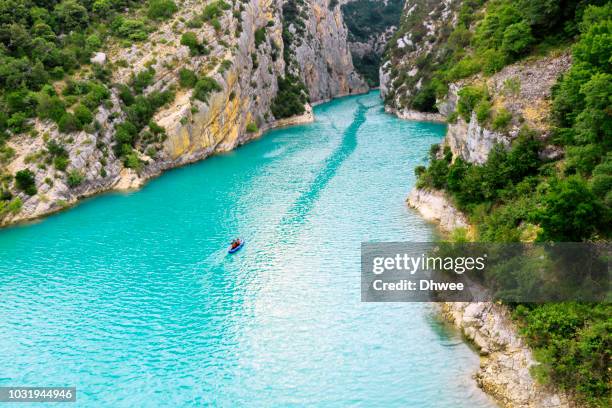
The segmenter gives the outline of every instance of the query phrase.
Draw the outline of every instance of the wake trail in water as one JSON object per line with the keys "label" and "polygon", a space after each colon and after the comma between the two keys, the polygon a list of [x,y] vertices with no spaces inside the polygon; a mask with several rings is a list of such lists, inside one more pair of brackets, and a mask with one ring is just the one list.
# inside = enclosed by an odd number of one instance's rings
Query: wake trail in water
{"label": "wake trail in water", "polygon": [[[344,130],[341,143],[331,155],[324,161],[321,169],[312,182],[309,188],[302,192],[282,219],[280,223],[281,232],[283,237],[293,236],[292,232],[296,232],[295,230],[307,220],[307,215],[311,210],[319,198],[322,192],[330,181],[335,175],[342,164],[355,150],[357,146],[357,133],[359,129],[366,121],[366,112],[373,107],[368,106],[357,100],[358,107],[353,116],[353,120],[349,126]],[[338,128],[332,123],[332,129],[338,130]]]}

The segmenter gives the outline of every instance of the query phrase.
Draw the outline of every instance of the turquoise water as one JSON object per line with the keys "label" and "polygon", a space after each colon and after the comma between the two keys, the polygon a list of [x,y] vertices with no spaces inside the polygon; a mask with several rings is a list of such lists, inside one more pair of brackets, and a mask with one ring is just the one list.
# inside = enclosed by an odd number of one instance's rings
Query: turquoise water
{"label": "turquoise water", "polygon": [[[0,231],[0,386],[77,386],[77,406],[118,407],[212,405],[216,406],[433,407],[492,407],[470,377],[478,366],[478,358],[456,334],[438,322],[430,304],[366,304],[360,302],[359,250],[361,241],[430,240],[434,231],[403,203],[414,181],[413,167],[425,161],[430,144],[440,141],[445,129],[440,125],[400,121],[384,113],[377,93],[361,96],[340,99],[317,107],[315,124],[273,131],[233,152],[166,173],[137,192],[99,196],[38,223]],[[226,244],[237,235],[245,237],[248,244],[233,257],[226,254]]]}

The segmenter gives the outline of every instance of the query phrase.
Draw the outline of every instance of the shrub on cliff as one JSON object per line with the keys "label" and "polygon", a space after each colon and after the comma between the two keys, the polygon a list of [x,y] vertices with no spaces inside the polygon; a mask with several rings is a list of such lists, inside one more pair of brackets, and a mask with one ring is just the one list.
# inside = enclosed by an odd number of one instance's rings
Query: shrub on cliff
{"label": "shrub on cliff", "polygon": [[195,85],[197,81],[197,76],[194,71],[185,68],[181,68],[179,71],[179,83],[181,87],[186,88],[193,88]]}
{"label": "shrub on cliff", "polygon": [[182,34],[180,42],[182,46],[183,45],[187,46],[190,50],[191,55],[206,55],[210,52],[204,44],[199,42],[195,33],[191,32],[187,32]]}
{"label": "shrub on cliff", "polygon": [[206,6],[205,7],[202,14],[202,18],[206,21],[211,21],[221,16],[222,16],[224,10],[228,10],[232,7],[229,4],[222,0],[216,0]]}
{"label": "shrub on cliff", "polygon": [[412,108],[419,111],[428,112],[437,112],[436,103],[436,93],[434,88],[431,84],[422,88],[415,96],[412,102]]}
{"label": "shrub on cliff", "polygon": [[489,98],[487,90],[483,87],[473,86],[465,86],[458,92],[459,100],[457,106],[457,111],[466,122],[469,122],[472,112],[480,102]]}
{"label": "shrub on cliff", "polygon": [[255,133],[259,131],[257,124],[253,122],[249,122],[246,127],[246,131],[249,133]]}
{"label": "shrub on cliff", "polygon": [[92,123],[94,117],[92,113],[85,105],[79,104],[74,109],[74,116],[78,124],[78,128],[82,130],[85,125]]}
{"label": "shrub on cliff", "polygon": [[276,119],[285,118],[302,114],[306,111],[304,105],[307,101],[307,93],[305,85],[301,81],[300,79],[288,73],[285,77],[278,79],[278,84],[279,90],[272,103],[271,110]]}
{"label": "shrub on cliff", "polygon": [[173,0],[150,0],[147,15],[150,19],[161,20],[169,18],[178,10],[178,8]]}
{"label": "shrub on cliff", "polygon": [[67,183],[69,187],[73,188],[79,185],[83,182],[85,178],[83,174],[79,171],[75,169],[72,170],[67,173]]}
{"label": "shrub on cliff", "polygon": [[208,99],[211,93],[220,91],[223,89],[220,85],[215,79],[205,76],[196,82],[193,95],[195,99],[197,99],[203,102],[208,102]]}
{"label": "shrub on cliff", "polygon": [[145,23],[145,22],[139,19],[127,19],[121,16],[119,16],[111,23],[111,27],[117,35],[117,36],[134,41],[143,41],[147,39],[149,29]]}
{"label": "shrub on cliff", "polygon": [[572,176],[564,180],[553,180],[549,191],[542,200],[543,207],[537,217],[542,228],[539,239],[545,241],[570,242],[578,242],[590,238],[595,232],[609,227],[609,212],[605,210],[601,203],[589,188],[586,182],[580,176]]}
{"label": "shrub on cliff", "polygon": [[265,42],[266,38],[266,34],[265,27],[261,27],[256,30],[254,34],[255,46],[258,47]]}
{"label": "shrub on cliff", "polygon": [[28,169],[18,171],[15,175],[15,183],[17,188],[25,193],[30,196],[35,195],[37,191],[35,183],[34,173]]}
{"label": "shrub on cliff", "polygon": [[512,118],[512,114],[506,109],[502,107],[498,110],[496,112],[492,121],[492,129],[496,131],[502,131],[507,129],[511,122]]}

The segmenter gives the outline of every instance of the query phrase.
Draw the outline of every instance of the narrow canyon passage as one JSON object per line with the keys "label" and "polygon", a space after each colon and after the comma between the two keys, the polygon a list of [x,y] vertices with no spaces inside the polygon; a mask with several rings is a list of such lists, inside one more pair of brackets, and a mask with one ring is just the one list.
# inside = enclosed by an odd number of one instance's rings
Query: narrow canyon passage
{"label": "narrow canyon passage", "polygon": [[[426,241],[434,238],[433,229],[403,203],[415,180],[412,169],[425,161],[430,145],[443,139],[443,125],[402,121],[385,113],[377,93],[340,99],[315,107],[316,123],[277,130],[235,151],[166,173],[137,192],[106,194],[86,201],[74,209],[30,225],[0,231],[0,367],[0,385],[77,386],[81,406],[179,406],[208,403],[217,406],[380,406],[481,408],[494,406],[470,378],[480,362],[477,355],[452,331],[438,321],[433,306],[426,304],[368,304],[360,302],[359,250],[361,241]],[[238,235],[246,238],[246,246],[234,256],[227,255],[226,244]]]}

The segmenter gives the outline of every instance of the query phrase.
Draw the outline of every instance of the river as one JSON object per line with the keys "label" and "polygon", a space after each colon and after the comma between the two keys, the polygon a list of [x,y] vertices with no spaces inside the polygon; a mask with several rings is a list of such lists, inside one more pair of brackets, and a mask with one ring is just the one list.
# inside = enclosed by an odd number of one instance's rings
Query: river
{"label": "river", "polygon": [[[403,202],[415,180],[413,167],[425,163],[430,144],[441,141],[445,129],[442,125],[401,121],[385,113],[377,92],[340,99],[315,107],[316,123],[276,130],[238,149],[164,174],[136,192],[104,194],[87,200],[74,208],[36,223],[0,230],[0,386],[77,386],[77,406],[120,407],[215,405],[226,407],[251,406],[394,407],[481,408],[494,406],[470,378],[480,364],[477,354],[462,342],[460,335],[440,322],[432,304],[368,304],[360,302],[359,244],[363,241],[425,241],[433,239],[435,231]],[[242,251],[228,256],[226,246],[235,235],[246,238]]]}

